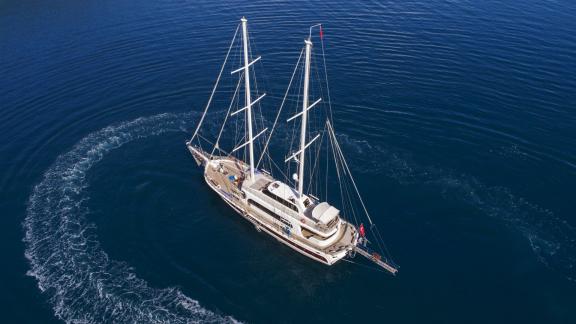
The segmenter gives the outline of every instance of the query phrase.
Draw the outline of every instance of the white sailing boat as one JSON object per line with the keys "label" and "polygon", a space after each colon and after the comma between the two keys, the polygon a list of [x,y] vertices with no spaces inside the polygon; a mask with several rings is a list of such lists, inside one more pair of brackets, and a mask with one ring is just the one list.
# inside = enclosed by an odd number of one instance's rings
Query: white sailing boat
{"label": "white sailing boat", "polygon": [[[270,170],[259,167],[263,159],[271,159],[268,149],[274,130],[278,124],[279,117],[289,91],[285,95],[271,130],[265,127],[254,135],[256,121],[254,109],[267,94],[261,94],[253,101],[252,94],[258,94],[256,89],[251,89],[252,69],[261,58],[252,59],[246,19],[242,18],[234,36],[215,85],[202,116],[191,138],[186,145],[198,164],[203,166],[206,183],[231,207],[255,226],[258,231],[263,231],[289,247],[310,258],[327,265],[332,265],[345,258],[360,254],[394,275],[398,268],[389,258],[379,232],[370,217],[353,179],[334,131],[330,113],[323,124],[324,128],[309,141],[308,120],[311,110],[323,103],[320,97],[310,104],[309,100],[312,53],[312,30],[318,28],[322,39],[321,24],[312,26],[291,79],[289,89],[303,56],[303,86],[299,101],[301,108],[299,112],[287,119],[287,123],[293,123],[300,118],[299,145],[296,151],[288,154],[284,163],[297,163],[297,171],[291,179],[285,175],[283,180],[276,179]],[[322,142],[325,137],[326,148],[329,143],[343,201],[341,205],[357,209],[350,211],[356,221],[355,225],[335,206],[318,198],[305,190],[305,182],[308,152],[314,143]],[[230,76],[239,76],[232,99],[216,141],[212,142],[199,133],[227,65],[230,54],[240,29],[242,34],[240,67],[230,72]],[[244,136],[229,153],[222,148],[221,140],[227,121],[235,117],[243,117]],[[356,217],[363,213],[369,222],[368,229],[374,235],[368,240],[364,226]],[[256,140],[265,141],[259,160],[255,159]],[[343,177],[348,177],[351,189],[341,187]],[[351,191],[360,203],[355,205],[348,200],[352,198]],[[209,151],[201,146],[207,141],[213,148]],[[243,85],[244,103],[240,104],[241,85]],[[318,148],[312,156],[320,156],[320,144]],[[370,248],[374,241],[377,248]],[[243,157],[237,155],[244,151]],[[317,163],[311,165],[316,169]],[[326,182],[326,193],[329,186]],[[238,107],[233,110],[234,104]]]}

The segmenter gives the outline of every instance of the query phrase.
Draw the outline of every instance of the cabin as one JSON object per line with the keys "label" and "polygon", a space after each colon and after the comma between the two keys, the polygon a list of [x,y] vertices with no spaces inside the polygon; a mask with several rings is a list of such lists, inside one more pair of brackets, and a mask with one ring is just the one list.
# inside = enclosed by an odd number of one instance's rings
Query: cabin
{"label": "cabin", "polygon": [[340,228],[341,223],[338,209],[325,202],[319,203],[314,199],[305,195],[299,197],[298,193],[290,186],[280,181],[275,180],[267,175],[259,173],[254,183],[249,186],[243,186],[243,189],[246,194],[247,202],[252,210],[256,211],[262,216],[284,228],[291,233],[296,234],[308,240],[319,247],[330,246],[338,237],[336,234]]}

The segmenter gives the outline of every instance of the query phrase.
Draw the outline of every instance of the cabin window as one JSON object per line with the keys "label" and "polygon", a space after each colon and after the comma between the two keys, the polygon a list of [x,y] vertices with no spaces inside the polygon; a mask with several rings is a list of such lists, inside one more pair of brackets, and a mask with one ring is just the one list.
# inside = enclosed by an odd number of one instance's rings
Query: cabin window
{"label": "cabin window", "polygon": [[280,203],[298,213],[299,212],[298,208],[294,204],[287,201],[270,192],[269,190],[265,188],[262,191],[264,194]]}
{"label": "cabin window", "polygon": [[305,208],[306,208],[311,205],[311,203],[309,199],[307,197],[304,201],[304,203],[303,203]]}
{"label": "cabin window", "polygon": [[312,237],[320,241],[324,241],[329,239],[333,237],[337,232],[337,231],[327,237],[324,237],[320,235],[314,233],[307,229],[303,227],[301,227],[301,231],[303,236],[307,239],[308,239]]}
{"label": "cabin window", "polygon": [[291,228],[292,228],[292,224],[289,221],[273,212],[267,208],[256,202],[250,199],[248,201],[249,205],[255,206],[256,207],[263,212],[264,212],[270,216],[281,222],[285,225]]}
{"label": "cabin window", "polygon": [[326,225],[328,226],[326,227],[330,228],[332,227],[339,221],[339,217],[336,217]]}

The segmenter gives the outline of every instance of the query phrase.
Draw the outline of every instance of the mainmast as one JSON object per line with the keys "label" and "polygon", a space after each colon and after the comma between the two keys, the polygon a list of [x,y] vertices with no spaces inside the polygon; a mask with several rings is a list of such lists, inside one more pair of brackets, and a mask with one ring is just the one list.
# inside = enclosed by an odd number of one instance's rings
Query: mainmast
{"label": "mainmast", "polygon": [[[305,70],[304,77],[303,100],[302,111],[291,117],[287,120],[288,122],[298,117],[302,117],[301,126],[300,143],[300,147],[299,151],[293,154],[284,161],[287,162],[294,158],[298,163],[298,174],[296,180],[298,183],[298,192],[301,198],[304,194],[304,182],[305,160],[305,151],[315,140],[319,138],[319,134],[310,141],[311,142],[306,143],[307,128],[307,112],[321,101],[321,97],[309,106],[309,82],[310,74],[311,52],[312,44],[310,36],[309,38],[305,40]],[[296,159],[297,155],[299,159]]]}
{"label": "mainmast", "polygon": [[302,114],[301,127],[300,150],[299,164],[298,187],[298,191],[301,197],[303,195],[305,160],[306,137],[307,119],[307,114],[309,98],[309,83],[310,67],[311,51],[312,43],[309,37],[305,42],[305,69],[304,80],[303,99]]}
{"label": "mainmast", "polygon": [[250,169],[250,181],[255,182],[254,165],[254,155],[253,142],[252,119],[252,110],[251,108],[252,104],[251,100],[250,81],[249,61],[248,44],[247,21],[246,17],[242,17],[241,22],[242,22],[243,42],[244,57],[245,89],[246,115],[248,126],[249,159]]}

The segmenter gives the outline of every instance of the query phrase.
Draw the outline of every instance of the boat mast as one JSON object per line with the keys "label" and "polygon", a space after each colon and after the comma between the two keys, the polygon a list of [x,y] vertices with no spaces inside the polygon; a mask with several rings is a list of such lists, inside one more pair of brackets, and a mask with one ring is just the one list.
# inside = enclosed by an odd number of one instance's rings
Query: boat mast
{"label": "boat mast", "polygon": [[305,161],[306,137],[307,118],[307,114],[309,99],[309,80],[310,68],[311,50],[312,44],[310,36],[305,42],[306,46],[305,53],[305,71],[304,80],[303,99],[302,114],[301,127],[300,150],[299,164],[298,187],[298,191],[301,197],[303,196]]}
{"label": "boat mast", "polygon": [[242,16],[241,23],[242,21],[243,43],[244,56],[245,90],[246,114],[246,118],[248,123],[248,134],[249,152],[250,174],[250,181],[255,182],[254,165],[253,135],[252,128],[252,112],[251,108],[252,104],[251,100],[250,83],[249,59],[248,46],[247,19]]}

